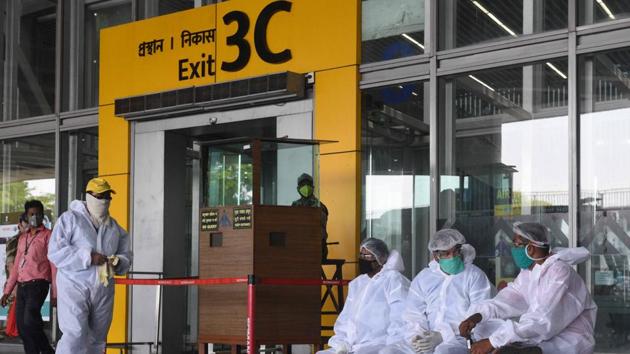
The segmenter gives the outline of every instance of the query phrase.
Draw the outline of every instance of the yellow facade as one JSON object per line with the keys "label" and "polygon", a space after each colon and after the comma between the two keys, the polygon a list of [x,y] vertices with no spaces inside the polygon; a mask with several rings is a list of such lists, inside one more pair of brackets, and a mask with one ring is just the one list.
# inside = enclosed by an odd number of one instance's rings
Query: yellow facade
{"label": "yellow facade", "polygon": [[[99,175],[106,177],[118,192],[112,204],[112,213],[124,228],[128,229],[130,172],[129,125],[125,120],[114,116],[114,99],[287,71],[302,73],[314,72],[316,78],[314,104],[315,138],[340,141],[321,146],[320,171],[320,196],[329,208],[329,239],[342,244],[330,247],[330,257],[356,261],[360,211],[360,115],[359,110],[358,71],[360,47],[360,2],[356,0],[304,0],[282,1],[287,7],[272,14],[266,24],[267,49],[273,53],[290,50],[291,58],[281,63],[270,63],[262,59],[255,38],[257,23],[264,22],[263,10],[276,1],[268,0],[234,0],[106,29],[101,32],[99,104]],[[124,288],[117,288],[114,319],[107,341],[114,342],[126,342],[126,294]],[[235,61],[242,53],[236,46],[227,44],[229,39],[235,37],[244,28],[239,21],[228,21],[233,17],[243,17],[243,13],[248,18],[249,26],[242,39],[250,46],[250,54],[244,66],[236,71],[223,70],[224,64]],[[355,268],[353,263],[344,269],[345,278],[354,276]],[[190,34],[199,34],[192,40]]]}

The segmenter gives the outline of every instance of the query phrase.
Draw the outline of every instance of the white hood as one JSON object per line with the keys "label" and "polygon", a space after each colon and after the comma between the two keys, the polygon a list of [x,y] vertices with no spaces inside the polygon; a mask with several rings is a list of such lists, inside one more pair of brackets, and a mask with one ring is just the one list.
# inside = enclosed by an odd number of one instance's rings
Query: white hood
{"label": "white hood", "polygon": [[404,262],[401,256],[397,250],[392,250],[389,255],[387,261],[383,266],[383,270],[394,270],[399,272],[403,272],[405,270],[404,263]]}
{"label": "white hood", "polygon": [[476,257],[476,251],[472,245],[468,244],[463,244],[461,250],[461,252],[464,263],[468,264],[472,264],[474,260]]}
{"label": "white hood", "polygon": [[89,218],[89,213],[87,209],[86,204],[84,201],[77,200],[73,200],[70,205],[69,208],[71,210],[85,216],[85,217]]}
{"label": "white hood", "polygon": [[[69,209],[76,213],[80,214],[87,218],[87,220],[91,222],[92,224],[92,219],[89,212],[85,201],[77,200],[73,200],[70,205]],[[108,226],[111,226],[111,219],[112,218],[108,217],[104,224]]]}
{"label": "white hood", "polygon": [[561,247],[556,248],[552,249],[553,257],[566,263],[570,265],[577,265],[584,262],[590,258],[590,252],[584,247],[567,248]]}

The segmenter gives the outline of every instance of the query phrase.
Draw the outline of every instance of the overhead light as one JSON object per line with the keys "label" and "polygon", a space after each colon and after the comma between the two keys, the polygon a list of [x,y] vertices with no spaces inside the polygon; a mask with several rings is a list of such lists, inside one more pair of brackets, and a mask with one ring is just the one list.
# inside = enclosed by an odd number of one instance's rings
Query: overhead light
{"label": "overhead light", "polygon": [[417,96],[419,96],[417,95],[419,94],[414,91],[412,91],[412,95]]}
{"label": "overhead light", "polygon": [[399,90],[400,89],[403,89],[403,86],[402,85],[398,85]]}
{"label": "overhead light", "polygon": [[478,2],[476,1],[472,1],[475,6],[477,7],[508,33],[513,37],[517,37],[517,34],[507,26],[501,21],[492,13],[489,11]]}
{"label": "overhead light", "polygon": [[492,91],[495,92],[495,89],[490,86],[484,82],[472,75],[468,75],[469,77],[470,78],[474,80],[483,86]]}
{"label": "overhead light", "polygon": [[605,11],[609,18],[614,20],[615,18],[614,14],[611,11],[608,7],[603,0],[596,0],[597,2],[604,11]]}
{"label": "overhead light", "polygon": [[555,66],[551,63],[550,62],[546,62],[546,65],[553,70],[561,77],[564,79],[567,79],[567,76]]}
{"label": "overhead light", "polygon": [[407,34],[405,33],[403,33],[402,36],[406,39],[419,47],[424,50],[425,49],[424,45],[419,42]]}

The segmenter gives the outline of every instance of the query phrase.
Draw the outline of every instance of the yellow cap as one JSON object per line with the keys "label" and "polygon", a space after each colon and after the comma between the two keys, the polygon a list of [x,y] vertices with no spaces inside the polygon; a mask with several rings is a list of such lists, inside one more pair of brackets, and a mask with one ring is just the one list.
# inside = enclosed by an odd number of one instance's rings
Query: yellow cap
{"label": "yellow cap", "polygon": [[115,191],[111,189],[110,185],[109,184],[105,179],[96,177],[98,178],[94,178],[89,181],[86,187],[86,192],[99,193],[103,193],[109,191],[113,194],[115,194]]}

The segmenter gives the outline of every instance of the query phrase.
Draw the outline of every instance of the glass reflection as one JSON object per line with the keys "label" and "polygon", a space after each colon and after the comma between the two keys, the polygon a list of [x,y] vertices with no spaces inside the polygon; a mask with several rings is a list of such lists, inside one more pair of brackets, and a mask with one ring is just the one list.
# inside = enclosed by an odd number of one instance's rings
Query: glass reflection
{"label": "glass reflection", "polygon": [[424,0],[363,0],[361,4],[362,8],[362,61],[366,63],[400,58],[424,53],[424,37],[425,9]]}
{"label": "glass reflection", "polygon": [[131,21],[132,9],[131,0],[122,1],[99,3],[86,6],[85,13],[85,39],[84,67],[83,74],[80,79],[82,88],[79,92],[79,108],[85,108],[96,107],[98,104],[98,89],[100,30],[109,27],[125,23]]}
{"label": "glass reflection", "polygon": [[477,263],[496,284],[513,279],[518,272],[512,260],[509,247],[512,239],[512,224],[516,221],[535,221],[549,227],[553,246],[567,246],[569,234],[568,225],[568,164],[567,63],[565,59],[520,67],[514,67],[468,74],[440,81],[441,101],[443,116],[440,128],[440,192],[438,202],[438,227],[452,227],[460,230],[477,250]]}
{"label": "glass reflection", "polygon": [[525,35],[566,28],[567,26],[568,0],[503,0],[499,1],[483,0],[439,0],[439,33],[440,49],[449,49],[496,40],[515,38]]}
{"label": "glass reflection", "polygon": [[34,1],[3,1],[0,9],[4,13],[0,18],[0,22],[3,26],[2,54],[0,61],[4,69],[4,74],[0,76],[4,80],[4,85],[0,85],[0,94],[3,98],[2,110],[0,116],[4,121],[50,114],[54,112],[55,91],[55,59],[56,37],[56,18],[57,7],[55,1],[36,0]]}
{"label": "glass reflection", "polygon": [[630,3],[626,0],[579,0],[578,3],[579,25],[585,25],[613,21],[630,17]]}
{"label": "glass reflection", "polygon": [[428,90],[428,83],[408,83],[385,87],[365,90],[362,95],[363,130],[362,135],[362,160],[363,178],[362,237],[374,237],[382,239],[393,249],[400,251],[405,263],[405,274],[410,277],[427,264],[426,246],[428,242],[430,186],[429,173],[429,116],[424,104]]}
{"label": "glass reflection", "polygon": [[55,192],[55,181],[54,134],[2,141],[2,152],[3,158],[2,163],[0,191],[1,195],[0,202],[1,224],[16,224],[20,214],[24,212],[24,201],[31,199],[37,199],[42,202],[48,215],[54,210],[56,197]]}
{"label": "glass reflection", "polygon": [[581,270],[599,308],[596,331],[597,349],[615,353],[628,352],[630,345],[628,341],[630,318],[630,181],[628,177],[630,173],[630,88],[628,77],[630,73],[630,49],[580,57],[579,61],[580,79],[580,216],[579,243],[591,250],[591,258]]}

